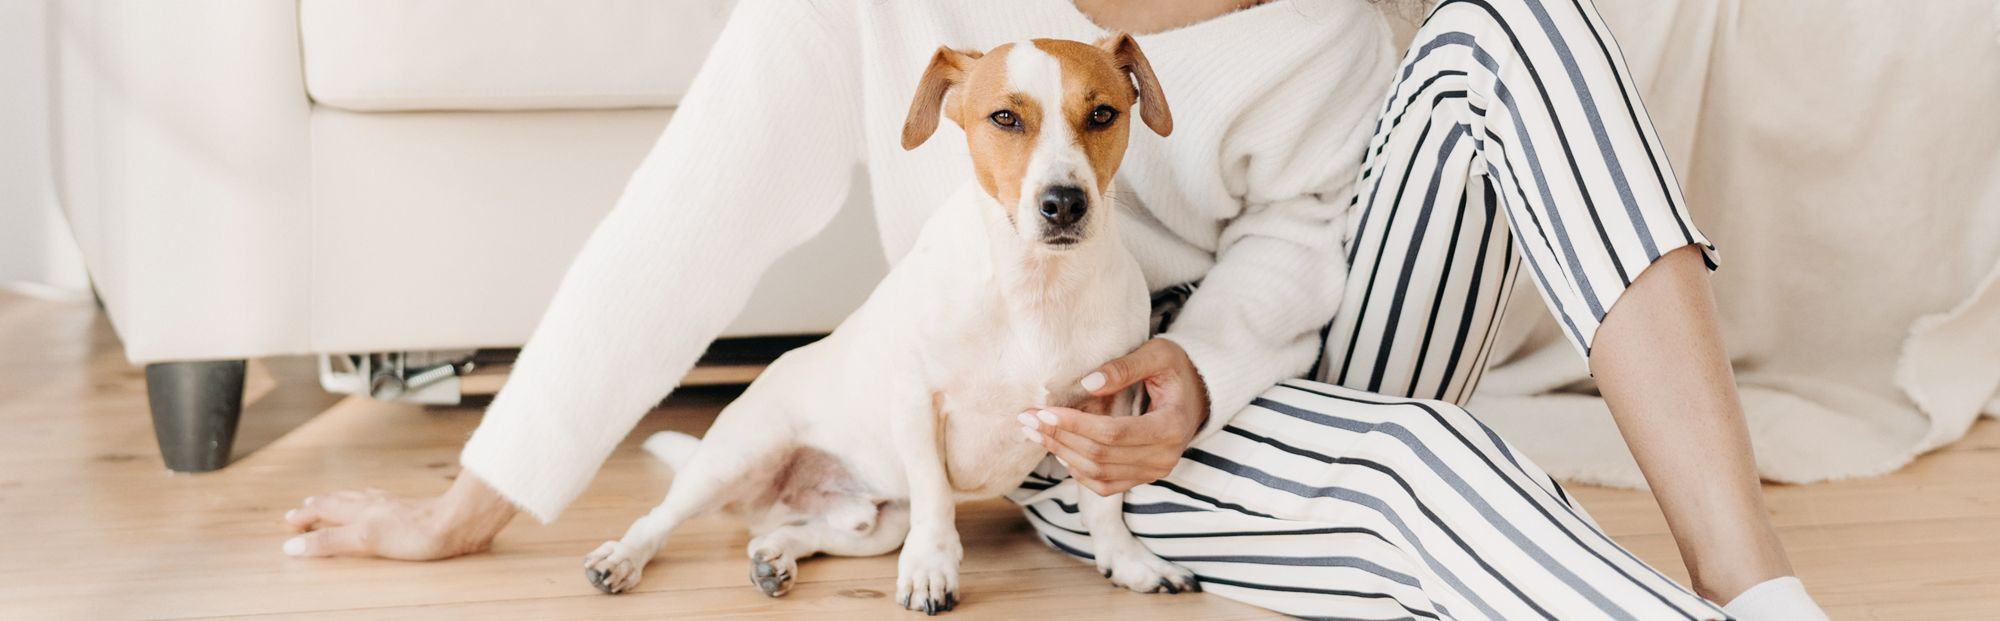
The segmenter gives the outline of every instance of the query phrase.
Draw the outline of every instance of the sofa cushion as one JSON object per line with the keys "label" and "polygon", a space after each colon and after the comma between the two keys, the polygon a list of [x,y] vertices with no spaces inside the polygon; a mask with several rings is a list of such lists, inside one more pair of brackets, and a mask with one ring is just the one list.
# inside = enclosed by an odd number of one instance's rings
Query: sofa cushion
{"label": "sofa cushion", "polygon": [[356,111],[491,110],[671,107],[678,103],[728,14],[729,0],[301,0],[299,15],[307,91],[318,104]]}

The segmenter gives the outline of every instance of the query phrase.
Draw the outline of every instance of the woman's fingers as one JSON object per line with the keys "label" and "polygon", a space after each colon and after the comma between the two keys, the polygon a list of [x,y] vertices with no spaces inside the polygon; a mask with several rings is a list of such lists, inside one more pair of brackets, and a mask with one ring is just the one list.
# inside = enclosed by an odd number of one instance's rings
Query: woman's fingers
{"label": "woman's fingers", "polygon": [[305,498],[300,508],[285,512],[285,520],[294,530],[308,531],[287,540],[283,545],[284,554],[295,557],[377,556],[374,544],[382,538],[375,531],[380,525],[369,518],[371,511],[382,504],[394,500],[381,491],[371,489],[367,491],[342,491]]}
{"label": "woman's fingers", "polygon": [[368,556],[375,555],[370,542],[375,539],[368,532],[370,524],[355,524],[322,529],[292,537],[283,544],[284,554],[295,557]]}
{"label": "woman's fingers", "polygon": [[1063,408],[1049,408],[1030,411],[1018,415],[1026,437],[1048,449],[1069,466],[1072,474],[1082,478],[1121,484],[1126,488],[1156,480],[1169,472],[1178,463],[1180,447],[1168,441],[1170,420],[1150,417],[1128,417],[1114,418]]}
{"label": "woman's fingers", "polygon": [[[1106,443],[1098,440],[1097,436],[1104,435],[1094,419],[1109,420],[1109,417],[1095,415],[1067,408],[1052,408],[1026,411],[1017,415],[1017,420],[1025,430],[1033,431],[1038,436],[1053,436],[1058,434],[1077,439],[1064,441],[1070,446],[1088,454],[1096,451],[1098,446]],[[1090,432],[1081,431],[1086,427],[1091,428]]]}
{"label": "woman's fingers", "polygon": [[1163,439],[1160,428],[1161,420],[1144,416],[1117,417],[1094,414],[1071,408],[1054,407],[1030,411],[1020,415],[1020,422],[1026,427],[1031,427],[1045,434],[1059,429],[1110,446],[1148,446],[1159,444]]}
{"label": "woman's fingers", "polygon": [[1092,373],[1085,376],[1080,382],[1081,386],[1095,396],[1105,396],[1110,395],[1157,374],[1167,371],[1175,360],[1172,345],[1163,345],[1159,339],[1148,340],[1133,352],[1105,363]]}
{"label": "woman's fingers", "polygon": [[303,501],[301,509],[286,513],[289,522],[296,513],[301,518],[311,518],[313,522],[329,522],[336,525],[352,523],[359,520],[367,509],[380,500],[360,492],[344,491],[308,497]]}
{"label": "woman's fingers", "polygon": [[1122,475],[1114,478],[1129,478],[1148,483],[1165,475],[1179,460],[1178,454],[1167,447],[1156,445],[1126,446],[1114,446],[1102,444],[1091,439],[1059,429],[1053,429],[1043,434],[1049,441],[1067,448],[1073,453],[1083,456],[1111,474]]}
{"label": "woman's fingers", "polygon": [[1144,479],[1145,473],[1133,465],[1111,461],[1120,457],[1115,454],[1102,458],[1094,457],[1065,444],[1044,436],[1040,443],[1060,460],[1074,477],[1104,481],[1114,481],[1135,480],[1143,482],[1150,479]]}
{"label": "woman's fingers", "polygon": [[1046,439],[1045,445],[1051,443],[1064,447],[1073,453],[1100,465],[1121,464],[1129,460],[1129,452],[1118,447],[1111,447],[1097,442],[1089,438],[1059,429],[1052,429],[1042,432]]}
{"label": "woman's fingers", "polygon": [[321,516],[311,508],[303,507],[287,511],[284,515],[284,519],[288,526],[296,532],[302,532],[312,530],[320,524]]}

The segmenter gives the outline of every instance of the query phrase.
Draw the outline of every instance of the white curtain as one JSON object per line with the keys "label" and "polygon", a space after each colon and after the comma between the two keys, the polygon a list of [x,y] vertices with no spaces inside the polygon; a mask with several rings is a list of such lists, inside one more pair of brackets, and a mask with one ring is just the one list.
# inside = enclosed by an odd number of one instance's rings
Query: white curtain
{"label": "white curtain", "polygon": [[[1800,483],[1888,473],[1924,452],[1960,438],[1981,412],[2000,416],[2000,148],[2000,5],[1992,0],[1597,0],[1620,43],[1701,227],[1719,246],[1723,264],[1714,281],[1764,477]],[[1524,285],[1510,310],[1504,340],[1471,409],[1559,478],[1624,487],[1644,485],[1601,400],[1593,395],[1585,365],[1557,336],[1537,293]]]}
{"label": "white curtain", "polygon": [[52,191],[48,126],[47,5],[41,0],[18,2],[0,2],[0,92],[6,95],[0,98],[0,287],[46,295],[73,297],[88,291],[81,260]]}

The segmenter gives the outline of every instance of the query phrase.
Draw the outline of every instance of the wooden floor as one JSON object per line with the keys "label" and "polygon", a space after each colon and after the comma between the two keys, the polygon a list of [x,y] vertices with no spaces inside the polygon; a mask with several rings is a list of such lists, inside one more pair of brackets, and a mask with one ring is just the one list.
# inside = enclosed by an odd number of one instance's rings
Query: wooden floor
{"label": "wooden floor", "polygon": [[[619,532],[660,498],[669,476],[628,442],[612,457],[594,486],[553,526],[518,520],[490,553],[443,563],[290,559],[278,553],[286,532],[279,515],[308,494],[369,485],[413,495],[440,491],[457,472],[456,451],[479,420],[476,408],[440,409],[326,397],[313,386],[309,361],[287,360],[253,363],[240,462],[217,474],[171,476],[161,467],[150,430],[141,371],[126,365],[106,322],[88,306],[47,302],[0,293],[0,615],[0,619],[84,619],[262,617],[329,619],[500,619],[745,617],[910,618],[891,607],[895,557],[809,560],[796,590],[781,600],[766,599],[747,583],[743,532],[717,519],[699,520],[682,530],[635,594],[602,596],[585,583],[580,566],[582,555]],[[1888,478],[1770,489],[1775,519],[1802,576],[1836,619],[2000,619],[2000,426],[1987,421],[1967,439]],[[966,507],[959,523],[967,544],[963,605],[951,618],[1261,619],[1267,614],[1211,595],[1137,595],[1108,587],[1092,570],[1038,544],[1015,510],[1001,501]],[[1573,490],[1617,539],[1679,580],[1686,576],[1653,502],[1643,493],[1584,488]],[[689,391],[646,419],[634,439],[660,429],[700,430],[729,393]]]}

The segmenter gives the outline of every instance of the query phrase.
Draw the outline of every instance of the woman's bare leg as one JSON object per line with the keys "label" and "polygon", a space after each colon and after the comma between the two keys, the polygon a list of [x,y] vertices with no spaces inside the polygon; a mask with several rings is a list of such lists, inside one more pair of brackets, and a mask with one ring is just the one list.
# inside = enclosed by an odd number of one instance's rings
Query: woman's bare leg
{"label": "woman's bare leg", "polygon": [[1784,551],[1767,517],[1747,429],[1729,361],[1722,344],[1706,267],[1697,248],[1689,246],[1665,255],[1633,283],[1600,326],[1589,363],[1622,434],[1658,500],[1699,595],[1725,603],[1755,584],[1792,573]]}

